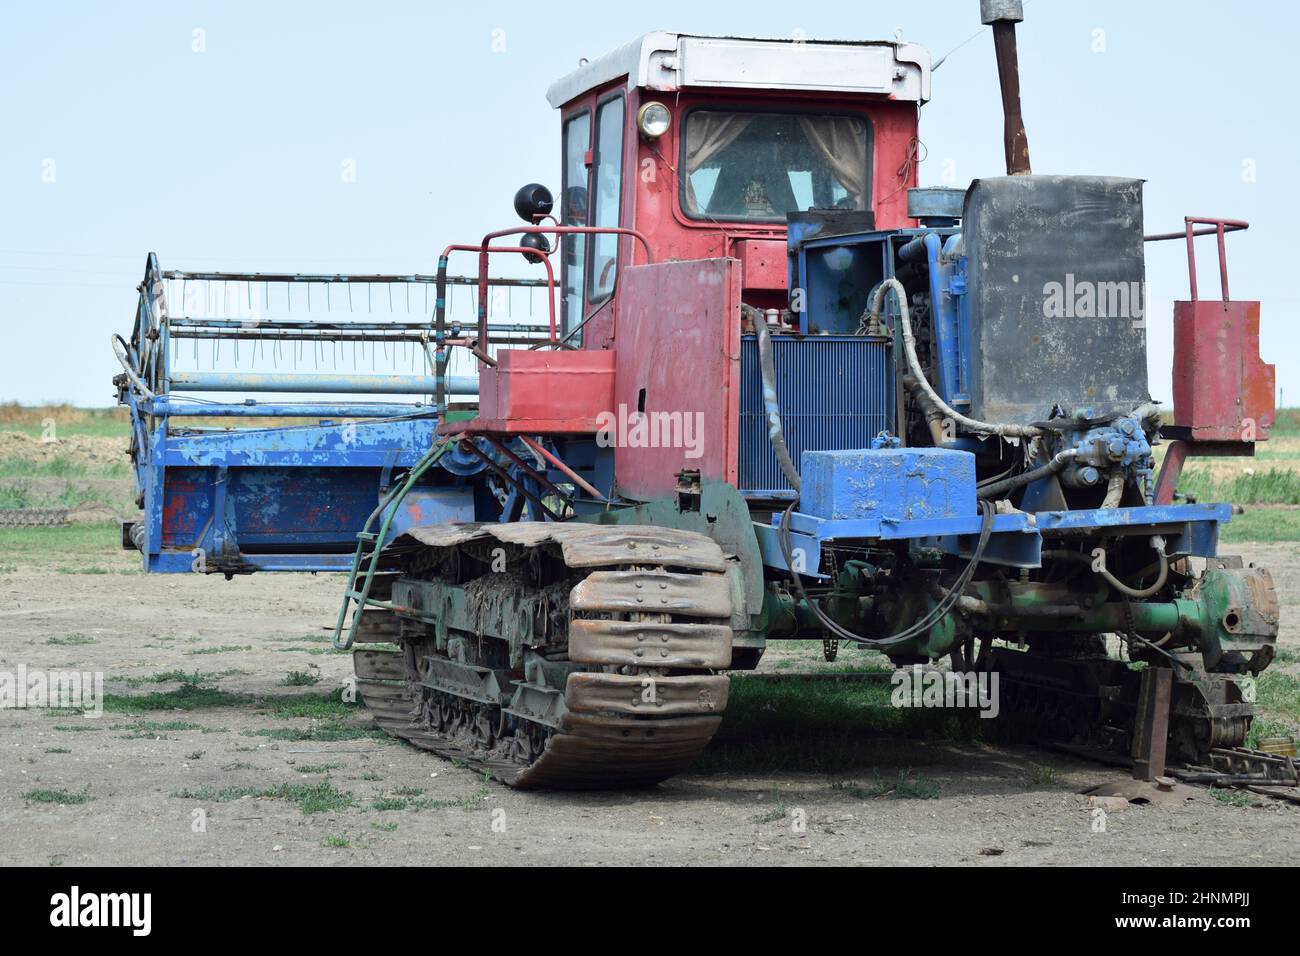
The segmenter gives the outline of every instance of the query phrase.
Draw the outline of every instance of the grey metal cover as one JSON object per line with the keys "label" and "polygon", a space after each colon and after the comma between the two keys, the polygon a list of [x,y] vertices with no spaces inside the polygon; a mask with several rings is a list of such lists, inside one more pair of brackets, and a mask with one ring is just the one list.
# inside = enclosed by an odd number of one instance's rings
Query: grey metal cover
{"label": "grey metal cover", "polygon": [[892,100],[924,103],[930,98],[930,54],[926,48],[904,40],[866,41],[823,40],[798,37],[774,38],[694,35],[660,31],[648,33],[592,61],[583,61],[579,68],[556,81],[547,90],[548,103],[557,108],[616,79],[626,77],[627,88],[671,92],[684,88],[754,88],[766,90],[811,90],[886,95]]}
{"label": "grey metal cover", "polygon": [[1043,420],[1056,402],[1070,411],[1089,408],[1096,416],[1129,409],[1149,400],[1146,357],[1142,195],[1142,179],[1090,176],[1017,176],[975,180],[966,194],[962,239],[968,263],[972,416],[987,421],[1024,423]]}

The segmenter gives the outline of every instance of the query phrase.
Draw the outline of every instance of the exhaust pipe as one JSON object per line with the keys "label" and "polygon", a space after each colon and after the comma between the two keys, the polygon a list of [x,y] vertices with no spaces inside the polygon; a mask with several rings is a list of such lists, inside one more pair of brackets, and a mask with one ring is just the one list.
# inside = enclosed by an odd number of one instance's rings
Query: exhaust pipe
{"label": "exhaust pipe", "polygon": [[992,27],[1004,116],[1004,145],[1007,175],[1029,175],[1031,171],[1027,139],[1021,108],[1015,24],[1023,20],[1023,8],[1021,0],[981,0],[981,21]]}

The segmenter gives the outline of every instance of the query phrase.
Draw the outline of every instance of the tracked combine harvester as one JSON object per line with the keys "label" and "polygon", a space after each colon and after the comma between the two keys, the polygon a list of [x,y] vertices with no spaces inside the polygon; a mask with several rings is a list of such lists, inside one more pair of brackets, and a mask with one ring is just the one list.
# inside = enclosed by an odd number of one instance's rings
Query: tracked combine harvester
{"label": "tracked combine harvester", "polygon": [[[1228,298],[1224,235],[1245,223],[1189,217],[1182,232],[1143,237],[1142,181],[1112,176],[1032,174],[1019,105],[1014,32],[1019,3],[988,2],[1005,108],[1007,175],[978,179],[965,190],[916,188],[919,107],[930,95],[930,55],[912,42],[797,42],[652,33],[579,68],[547,91],[563,128],[560,201],[534,183],[515,196],[522,224],[447,248],[429,276],[328,276],[163,272],[150,256],[133,336],[117,340],[120,399],[131,408],[142,517],[123,532],[151,572],[348,571],[335,642],[353,649],[359,690],[381,727],[417,746],[462,759],[513,786],[575,788],[653,784],[688,766],[707,744],[726,711],[730,670],[754,669],[771,640],[819,641],[829,660],[843,642],[881,650],[898,666],[949,659],[958,671],[998,671],[1006,707],[1034,715],[1043,735],[1116,748],[1158,768],[1164,749],[1186,761],[1244,742],[1253,710],[1236,682],[1271,662],[1279,609],[1269,573],[1218,553],[1231,505],[1180,499],[1178,474],[1187,455],[1251,455],[1273,421],[1273,369],[1258,359],[1259,304]],[[1174,423],[1162,422],[1147,386],[1144,240],[1186,241],[1192,297],[1174,307]],[[1194,237],[1217,235],[1222,298],[1197,297]],[[381,354],[416,366],[400,373],[340,372],[329,363],[348,351],[361,367]],[[179,371],[191,346],[235,362],[235,371]],[[397,299],[414,319],[321,317],[348,304],[383,313]],[[504,307],[524,296],[542,301],[546,322],[511,322]],[[523,256],[541,273],[531,280],[493,278],[493,265]],[[221,292],[223,317],[195,316],[187,306]],[[449,272],[451,258],[477,262],[473,277]],[[1124,655],[1107,654],[1105,636],[1122,637]],[[221,415],[243,427],[193,426]]]}

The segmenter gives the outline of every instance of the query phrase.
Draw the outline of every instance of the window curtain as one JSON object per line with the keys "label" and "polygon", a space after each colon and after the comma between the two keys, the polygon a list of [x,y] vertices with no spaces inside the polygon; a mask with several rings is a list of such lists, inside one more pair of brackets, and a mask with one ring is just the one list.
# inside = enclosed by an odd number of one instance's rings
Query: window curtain
{"label": "window curtain", "polygon": [[800,117],[798,121],[809,142],[830,166],[835,176],[853,200],[857,209],[866,209],[867,167],[864,151],[865,125],[862,120],[850,117]]}
{"label": "window curtain", "polygon": [[689,129],[687,137],[686,172],[686,189],[687,201],[690,211],[696,213],[700,212],[691,180],[691,176],[741,135],[751,122],[752,117],[728,113],[706,112],[700,111],[691,114],[688,121]]}

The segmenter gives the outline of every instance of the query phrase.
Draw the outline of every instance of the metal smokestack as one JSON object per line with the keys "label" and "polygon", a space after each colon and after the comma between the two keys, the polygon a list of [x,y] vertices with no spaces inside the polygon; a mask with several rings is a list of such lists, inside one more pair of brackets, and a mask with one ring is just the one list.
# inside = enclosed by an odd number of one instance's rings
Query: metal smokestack
{"label": "metal smokestack", "polygon": [[1015,24],[1023,20],[1022,0],[981,0],[981,18],[983,23],[992,27],[1004,116],[1004,143],[1007,175],[1029,175],[1031,171],[1027,139],[1021,108]]}

